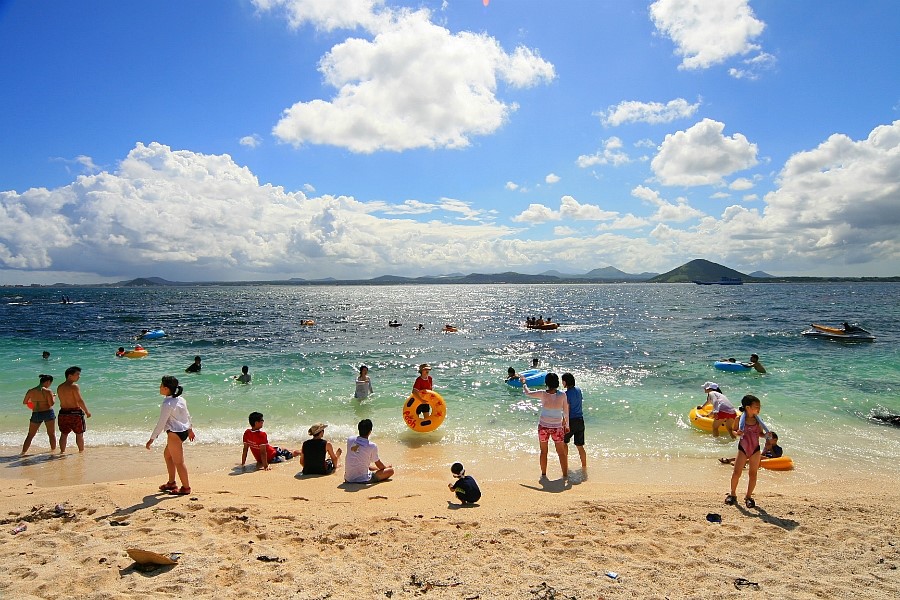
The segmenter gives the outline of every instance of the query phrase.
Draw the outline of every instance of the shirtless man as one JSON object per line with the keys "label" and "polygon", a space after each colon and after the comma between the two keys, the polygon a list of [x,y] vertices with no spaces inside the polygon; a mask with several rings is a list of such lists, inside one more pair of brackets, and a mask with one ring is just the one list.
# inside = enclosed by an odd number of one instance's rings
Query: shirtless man
{"label": "shirtless man", "polygon": [[81,368],[73,365],[65,371],[66,381],[58,386],[57,393],[60,407],[58,421],[60,433],[59,442],[60,454],[65,452],[68,433],[74,432],[77,446],[80,452],[84,452],[84,445],[83,434],[86,429],[85,417],[91,416],[82,397],[77,382],[80,378]]}
{"label": "shirtless man", "polygon": [[54,394],[49,388],[53,380],[53,376],[41,374],[39,378],[39,386],[29,389],[24,398],[23,405],[31,406],[32,410],[28,433],[23,445],[21,454],[25,455],[41,424],[45,424],[52,452],[56,450],[55,426],[56,416],[52,407],[55,402]]}

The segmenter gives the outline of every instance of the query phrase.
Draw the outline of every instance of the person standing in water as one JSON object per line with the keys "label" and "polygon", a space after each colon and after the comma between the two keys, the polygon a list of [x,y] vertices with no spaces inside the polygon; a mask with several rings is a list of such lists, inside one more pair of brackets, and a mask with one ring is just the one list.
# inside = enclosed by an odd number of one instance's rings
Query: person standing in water
{"label": "person standing in water", "polygon": [[561,377],[567,400],[569,409],[569,431],[565,433],[564,441],[566,444],[566,450],[568,453],[568,443],[574,439],[574,444],[578,452],[581,463],[583,475],[586,475],[586,452],[584,447],[585,433],[585,427],[583,413],[583,396],[581,390],[575,386],[575,377],[570,373],[566,372]]}
{"label": "person standing in water", "polygon": [[84,401],[77,383],[80,379],[81,367],[73,366],[65,370],[66,381],[58,386],[57,393],[60,408],[58,419],[58,424],[60,433],[59,442],[60,454],[64,453],[66,448],[68,433],[74,433],[77,446],[80,452],[84,452],[84,443],[83,434],[86,429],[85,417],[90,418],[91,414]]}
{"label": "person standing in water", "polygon": [[55,431],[55,422],[56,416],[53,407],[55,400],[54,394],[49,388],[53,381],[53,376],[43,374],[39,376],[39,385],[28,390],[22,403],[32,409],[28,433],[23,445],[21,454],[25,456],[41,424],[45,424],[50,444],[51,451],[55,451],[57,446]]}
{"label": "person standing in water", "polygon": [[374,392],[371,381],[368,375],[368,367],[362,364],[359,368],[359,373],[356,380],[354,398],[361,400],[365,399]]}
{"label": "person standing in water", "polygon": [[568,417],[569,409],[565,393],[558,390],[559,384],[559,376],[552,372],[547,374],[545,382],[546,390],[533,391],[529,390],[524,376],[520,376],[520,380],[524,394],[541,399],[541,410],[538,428],[540,455],[541,478],[546,479],[549,440],[553,439],[559,459],[563,480],[568,479],[568,465],[566,447],[564,440],[565,434],[569,429]]}

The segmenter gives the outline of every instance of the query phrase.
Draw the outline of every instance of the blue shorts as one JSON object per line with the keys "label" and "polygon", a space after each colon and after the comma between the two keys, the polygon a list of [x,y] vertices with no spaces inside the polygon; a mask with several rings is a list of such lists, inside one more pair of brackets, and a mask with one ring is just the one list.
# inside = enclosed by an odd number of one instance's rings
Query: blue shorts
{"label": "blue shorts", "polygon": [[55,411],[52,408],[44,411],[33,411],[30,420],[31,423],[39,424],[48,421],[52,421],[56,419]]}
{"label": "blue shorts", "polygon": [[289,450],[278,447],[274,447],[275,451],[275,455],[270,462],[273,463],[279,463],[293,458],[293,453]]}

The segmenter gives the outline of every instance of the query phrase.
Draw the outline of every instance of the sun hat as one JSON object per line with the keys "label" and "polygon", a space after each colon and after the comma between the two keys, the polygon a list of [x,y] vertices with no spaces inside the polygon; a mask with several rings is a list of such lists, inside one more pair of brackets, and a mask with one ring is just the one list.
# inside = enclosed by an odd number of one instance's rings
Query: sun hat
{"label": "sun hat", "polygon": [[309,428],[308,433],[313,436],[317,435],[325,429],[327,425],[323,423],[316,423]]}
{"label": "sun hat", "polygon": [[718,391],[719,389],[719,385],[713,382],[709,381],[704,383],[702,388],[704,391],[709,390],[714,390]]}

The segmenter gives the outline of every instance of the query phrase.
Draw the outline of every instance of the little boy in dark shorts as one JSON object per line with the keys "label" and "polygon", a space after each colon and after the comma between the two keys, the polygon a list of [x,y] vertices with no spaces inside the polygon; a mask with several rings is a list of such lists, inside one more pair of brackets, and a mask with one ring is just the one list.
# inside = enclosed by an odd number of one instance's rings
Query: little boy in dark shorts
{"label": "little boy in dark shorts", "polygon": [[262,429],[264,421],[263,414],[259,412],[253,412],[248,417],[250,428],[245,431],[243,437],[243,448],[241,466],[245,465],[248,451],[251,451],[257,462],[257,467],[267,471],[270,464],[278,463],[300,455],[300,451],[293,451],[273,446],[268,443],[267,434]]}
{"label": "little boy in dark shorts", "polygon": [[454,492],[463,505],[475,503],[481,498],[481,492],[475,480],[470,476],[466,475],[463,465],[458,462],[451,465],[451,471],[456,480],[455,482],[448,484],[449,489]]}

